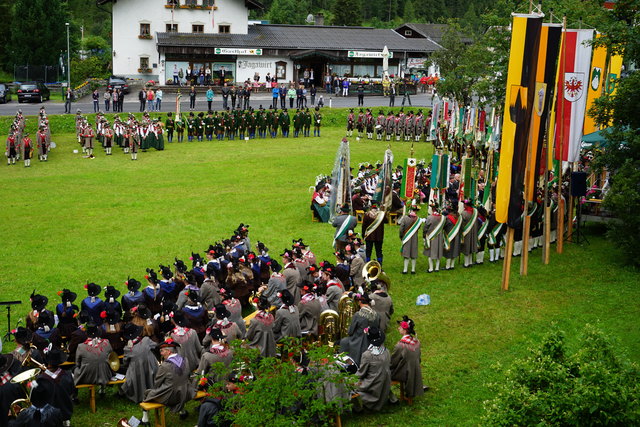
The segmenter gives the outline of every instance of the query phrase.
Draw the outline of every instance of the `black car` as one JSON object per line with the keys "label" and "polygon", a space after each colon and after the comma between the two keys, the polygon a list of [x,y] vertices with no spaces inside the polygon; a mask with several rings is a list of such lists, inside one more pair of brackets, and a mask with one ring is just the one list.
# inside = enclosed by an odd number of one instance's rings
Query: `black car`
{"label": "black car", "polygon": [[5,103],[11,100],[11,93],[10,89],[7,85],[0,83],[0,101],[1,103]]}
{"label": "black car", "polygon": [[127,94],[130,90],[129,86],[126,82],[125,78],[116,76],[113,76],[109,78],[107,89],[113,91],[119,88],[121,92]]}
{"label": "black car", "polygon": [[43,83],[39,82],[31,82],[27,83],[21,83],[17,91],[18,98],[18,102],[21,103],[28,101],[42,102],[42,101],[50,99],[50,91]]}

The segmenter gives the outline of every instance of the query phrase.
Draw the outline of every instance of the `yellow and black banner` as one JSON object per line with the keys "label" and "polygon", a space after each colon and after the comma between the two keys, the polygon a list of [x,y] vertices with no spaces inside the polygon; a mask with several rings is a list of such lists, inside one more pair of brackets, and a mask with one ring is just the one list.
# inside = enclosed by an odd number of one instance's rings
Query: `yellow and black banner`
{"label": "yellow and black banner", "polygon": [[531,155],[529,159],[528,175],[526,176],[525,197],[527,201],[533,201],[535,193],[535,184],[538,177],[542,174],[541,169],[542,152],[547,125],[552,103],[555,86],[555,82],[562,32],[562,24],[556,24],[544,23],[541,28],[536,73],[536,82],[534,98],[534,102],[530,133]]}
{"label": "yellow and black banner", "polygon": [[[588,86],[586,109],[587,114],[585,116],[583,128],[583,134],[586,135],[597,131],[598,129],[593,118],[589,116],[588,112],[593,105],[596,99],[600,97],[603,93],[603,88],[606,81],[606,68],[607,50],[605,46],[598,46],[593,49]],[[601,34],[597,34],[595,38],[600,38]]]}
{"label": "yellow and black banner", "polygon": [[535,14],[530,15],[513,15],[512,34],[507,79],[506,94],[500,154],[499,170],[496,194],[496,220],[501,223],[507,223],[509,227],[516,228],[521,222],[524,178],[530,126],[535,96],[536,77],[540,35],[542,24],[542,16]]}

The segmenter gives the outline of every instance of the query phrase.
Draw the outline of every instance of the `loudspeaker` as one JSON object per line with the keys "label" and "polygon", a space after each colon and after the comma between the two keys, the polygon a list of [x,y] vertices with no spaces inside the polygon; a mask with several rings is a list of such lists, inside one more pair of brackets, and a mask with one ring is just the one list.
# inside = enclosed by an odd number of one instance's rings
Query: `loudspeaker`
{"label": "loudspeaker", "polygon": [[586,183],[587,176],[586,172],[572,172],[571,177],[571,196],[577,197],[581,197],[586,196],[587,188],[587,181]]}

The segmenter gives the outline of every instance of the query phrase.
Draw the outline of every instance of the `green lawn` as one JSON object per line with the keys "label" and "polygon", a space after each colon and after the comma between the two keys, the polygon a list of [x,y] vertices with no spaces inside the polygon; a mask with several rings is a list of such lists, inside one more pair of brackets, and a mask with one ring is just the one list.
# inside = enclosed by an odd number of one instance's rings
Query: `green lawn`
{"label": "green lawn", "polygon": [[[2,241],[0,248],[0,300],[22,299],[25,303],[12,312],[23,317],[29,308],[27,299],[34,288],[50,297],[50,308],[59,301],[56,292],[66,286],[84,296],[83,285],[89,280],[104,286],[110,283],[123,288],[128,275],[141,279],[146,269],[171,262],[175,256],[187,259],[191,251],[202,253],[209,244],[227,237],[241,222],[250,224],[251,242],[264,241],[275,256],[295,238],[305,238],[320,260],[331,258],[332,226],[311,222],[309,188],[318,174],[330,173],[338,143],[344,132],[342,125],[323,128],[323,138],[312,138],[166,144],[166,151],[141,153],[136,163],[116,148],[113,156],[105,156],[99,148],[93,161],[72,152],[77,146],[71,133],[57,134],[56,129],[72,130],[70,118],[51,118],[57,147],[46,164],[34,159],[32,167],[0,165],[0,186]],[[587,228],[591,246],[566,245],[565,254],[552,253],[550,266],[542,266],[539,249],[531,255],[528,277],[518,277],[519,259],[514,262],[510,292],[500,292],[501,265],[496,264],[426,275],[426,259],[420,258],[418,276],[401,276],[400,243],[395,226],[386,226],[385,269],[390,276],[397,317],[408,313],[416,322],[423,349],[423,377],[431,390],[410,408],[404,405],[389,407],[379,415],[344,417],[346,424],[371,425],[478,425],[484,400],[491,397],[485,383],[499,379],[494,364],[508,365],[514,357],[522,357],[553,321],[566,331],[570,343],[586,323],[598,323],[600,328],[618,339],[621,347],[633,361],[640,361],[639,305],[638,272],[620,264],[618,248],[603,238],[604,230],[595,226]],[[118,418],[141,414],[136,406],[115,396],[98,400],[98,414],[90,414],[84,390],[74,416],[74,425],[114,425]],[[360,162],[382,160],[386,142],[353,140],[351,144],[353,168]],[[408,155],[408,143],[391,142],[397,165]],[[184,423],[171,413],[167,421],[174,426],[192,426],[197,422],[194,414]],[[416,158],[430,158],[430,144],[416,144]],[[415,307],[415,298],[422,293],[431,295],[431,306]],[[327,114],[327,124],[343,122],[344,110]],[[391,346],[399,337],[391,331],[386,342]],[[0,130],[5,133],[6,119],[0,121]],[[0,322],[3,332],[7,323],[3,318]]]}

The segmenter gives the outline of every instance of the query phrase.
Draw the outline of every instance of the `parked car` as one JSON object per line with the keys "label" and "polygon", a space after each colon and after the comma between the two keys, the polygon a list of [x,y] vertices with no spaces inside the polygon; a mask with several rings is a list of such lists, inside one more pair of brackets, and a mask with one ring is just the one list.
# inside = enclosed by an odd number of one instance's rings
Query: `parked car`
{"label": "parked car", "polygon": [[1,103],[5,103],[11,100],[11,92],[9,87],[5,84],[0,83],[0,101]]}
{"label": "parked car", "polygon": [[43,83],[39,82],[30,82],[26,83],[21,83],[17,91],[18,98],[18,102],[21,103],[28,101],[42,102],[50,99],[50,91]]}
{"label": "parked car", "polygon": [[112,91],[118,89],[122,92],[126,94],[129,93],[130,89],[128,84],[126,83],[126,79],[122,77],[115,76],[111,76],[109,79],[107,89]]}

